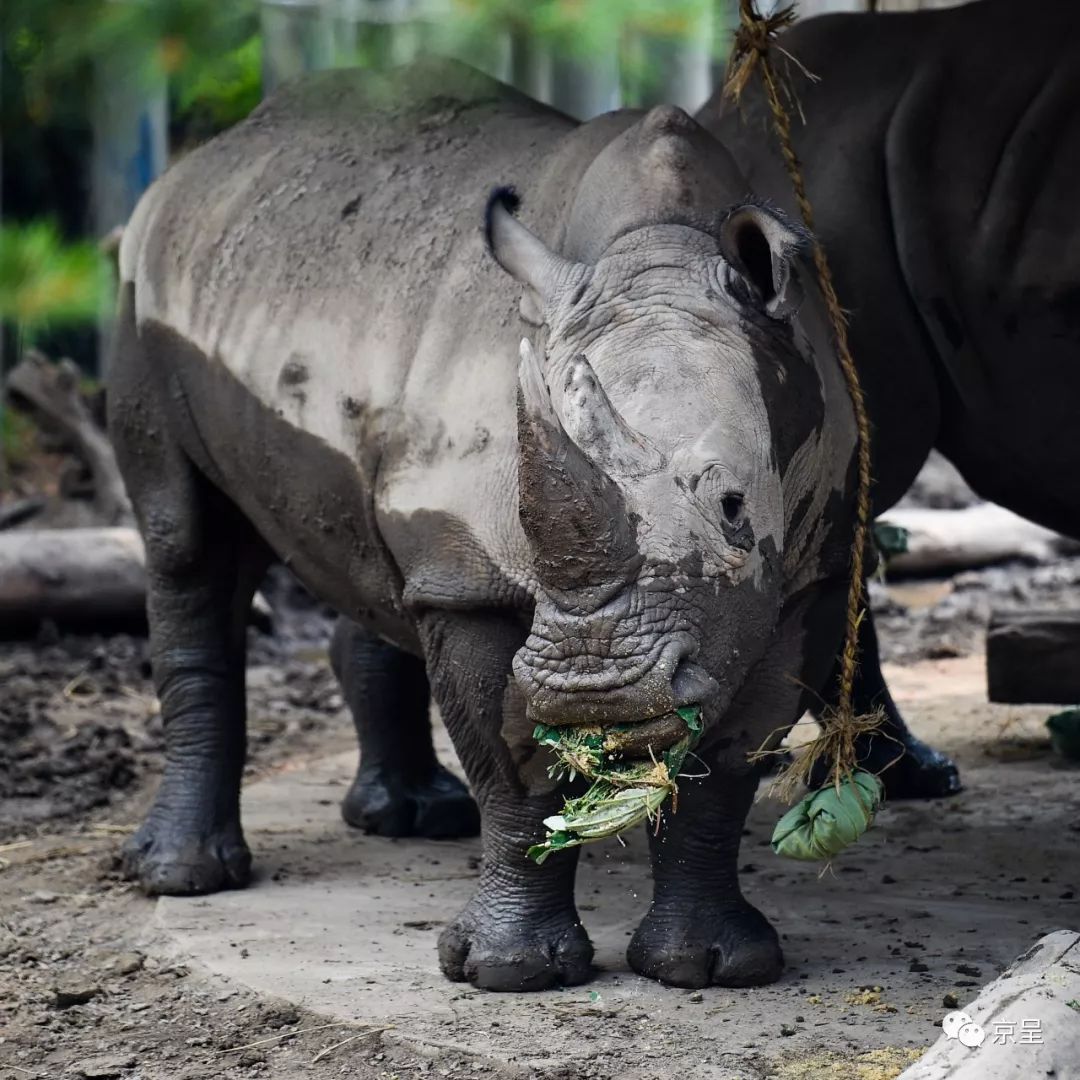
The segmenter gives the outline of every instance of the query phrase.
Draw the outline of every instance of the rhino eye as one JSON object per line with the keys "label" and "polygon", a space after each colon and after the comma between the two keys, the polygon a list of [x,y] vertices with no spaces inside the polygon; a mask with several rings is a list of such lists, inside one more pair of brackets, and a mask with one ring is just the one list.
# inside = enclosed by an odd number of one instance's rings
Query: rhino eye
{"label": "rhino eye", "polygon": [[744,495],[736,492],[728,492],[721,498],[721,507],[727,521],[733,524],[737,522],[741,518],[744,507]]}

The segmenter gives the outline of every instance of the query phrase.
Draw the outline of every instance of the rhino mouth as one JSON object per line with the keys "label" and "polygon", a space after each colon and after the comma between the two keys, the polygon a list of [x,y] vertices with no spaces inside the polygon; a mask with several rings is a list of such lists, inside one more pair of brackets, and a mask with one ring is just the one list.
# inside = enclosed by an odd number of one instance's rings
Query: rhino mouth
{"label": "rhino mouth", "polygon": [[[605,731],[604,748],[609,752],[631,758],[639,758],[652,756],[673,746],[688,735],[696,733],[683,714],[689,710],[685,708],[681,711],[673,711],[631,724],[612,726]],[[693,706],[694,712],[699,713],[698,707]],[[697,726],[700,731],[699,720]]]}

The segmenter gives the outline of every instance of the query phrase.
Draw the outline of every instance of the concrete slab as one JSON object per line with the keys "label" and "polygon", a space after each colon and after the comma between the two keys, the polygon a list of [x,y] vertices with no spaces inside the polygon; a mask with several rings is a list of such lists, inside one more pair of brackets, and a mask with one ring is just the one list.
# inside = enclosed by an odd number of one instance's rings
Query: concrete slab
{"label": "concrete slab", "polygon": [[[768,849],[768,836],[783,807],[767,799],[755,806],[742,852],[744,889],[781,930],[789,967],[780,984],[750,991],[712,989],[697,995],[652,984],[627,970],[624,947],[648,900],[650,886],[643,837],[586,848],[578,889],[581,914],[596,946],[600,974],[591,986],[535,995],[489,995],[442,979],[434,947],[439,930],[466,900],[478,871],[479,842],[392,841],[358,835],[339,821],[338,804],[355,765],[350,754],[291,768],[244,791],[244,818],[260,876],[248,890],[195,899],[162,898],[157,918],[173,952],[220,975],[334,1018],[394,1026],[382,1037],[434,1057],[443,1052],[472,1060],[488,1076],[749,1079],[769,1077],[892,1078],[940,1035],[946,992],[964,1000],[1049,929],[1077,925],[1080,885],[1080,775],[1057,764],[1035,734],[1041,713],[985,705],[978,694],[948,696],[949,677],[928,671],[908,680],[908,714],[917,732],[958,754],[968,791],[944,803],[887,806],[874,830],[821,877],[817,867],[780,860]],[[440,735],[442,759],[451,760],[444,734]]]}
{"label": "concrete slab", "polygon": [[1037,942],[969,1004],[945,1018],[943,1034],[924,1058],[903,1073],[900,1080],[1027,1080],[1032,1077],[1051,1077],[1057,1080],[1076,1080],[1080,1075],[1080,933],[1059,930]]}

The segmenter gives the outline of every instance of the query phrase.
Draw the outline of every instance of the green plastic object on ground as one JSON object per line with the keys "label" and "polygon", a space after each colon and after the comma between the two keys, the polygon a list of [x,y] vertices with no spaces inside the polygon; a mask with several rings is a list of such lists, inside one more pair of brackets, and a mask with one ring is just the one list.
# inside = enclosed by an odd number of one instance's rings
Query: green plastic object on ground
{"label": "green plastic object on ground", "polygon": [[903,527],[884,521],[879,520],[873,524],[873,536],[876,547],[886,561],[893,556],[907,553],[909,549],[909,531]]}
{"label": "green plastic object on ground", "polygon": [[1072,708],[1051,715],[1046,722],[1054,750],[1063,757],[1069,760],[1080,760],[1080,708]]}
{"label": "green plastic object on ground", "polygon": [[548,833],[543,843],[529,847],[526,855],[541,865],[553,852],[613,836],[646,820],[655,820],[661,806],[677,790],[676,779],[684,761],[701,734],[700,706],[688,706],[675,711],[684,723],[686,734],[661,754],[644,758],[627,756],[619,750],[620,743],[633,734],[635,725],[572,727],[537,726],[533,733],[536,740],[556,751],[557,760],[549,769],[550,777],[572,780],[580,775],[594,782],[584,795],[565,801],[562,813],[543,820]]}
{"label": "green plastic object on ground", "polygon": [[781,818],[774,829],[771,842],[774,852],[785,857],[808,861],[820,861],[830,859],[855,842],[872,824],[883,797],[883,785],[875,775],[861,769],[842,779],[839,785],[831,784],[807,795]]}

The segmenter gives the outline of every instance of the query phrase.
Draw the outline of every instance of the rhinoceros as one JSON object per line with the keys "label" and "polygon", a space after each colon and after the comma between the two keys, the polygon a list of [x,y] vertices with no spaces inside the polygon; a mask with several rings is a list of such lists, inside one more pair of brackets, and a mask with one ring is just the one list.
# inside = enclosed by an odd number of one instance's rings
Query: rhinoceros
{"label": "rhinoceros", "polygon": [[126,871],[152,893],[199,893],[247,883],[250,863],[238,812],[245,741],[244,624],[251,593],[275,556],[348,619],[333,645],[365,747],[353,808],[430,835],[472,829],[475,810],[429,751],[428,692],[437,703],[480,807],[484,864],[474,896],[438,941],[444,974],[492,990],[531,990],[587,980],[593,951],[574,904],[575,852],[559,853],[540,868],[525,856],[566,794],[532,735],[535,724],[642,722],[693,704],[703,708],[702,779],[683,781],[677,807],[651,839],[655,897],[627,952],[634,970],[676,986],[751,985],[774,980],[783,965],[776,932],[740,892],[736,854],[758,776],[746,755],[792,722],[826,677],[842,633],[853,516],[855,422],[797,223],[754,197],[726,149],[677,107],[611,114],[582,125],[458,65],[432,61],[388,77],[340,70],[290,83],[243,122],[176,164],[142,200],[122,240],[119,318],[109,381],[110,428],[146,546],[153,670],[166,730],[167,761],[155,802],[125,852]]}
{"label": "rhinoceros", "polygon": [[[883,512],[900,498],[934,446],[953,462],[976,493],[1069,536],[1080,537],[1080,471],[1074,429],[1080,393],[1080,230],[1074,189],[1080,170],[1080,7],[1071,0],[1046,0],[1027,10],[1008,0],[983,0],[956,8],[911,13],[826,15],[797,24],[783,35],[780,48],[821,81],[809,82],[778,52],[775,60],[791,74],[801,113],[792,126],[819,237],[828,252],[842,303],[850,313],[850,339],[873,421],[874,511]],[[864,739],[862,752],[869,767],[878,768],[897,756],[896,737],[909,751],[884,777],[894,794],[946,794],[959,787],[951,761],[910,737],[880,675],[872,620],[862,624],[864,664],[857,705],[882,704],[890,712],[883,738]],[[770,114],[759,86],[752,83],[739,110],[715,93],[696,118],[729,148],[756,193],[794,211],[791,185],[770,129]]]}

